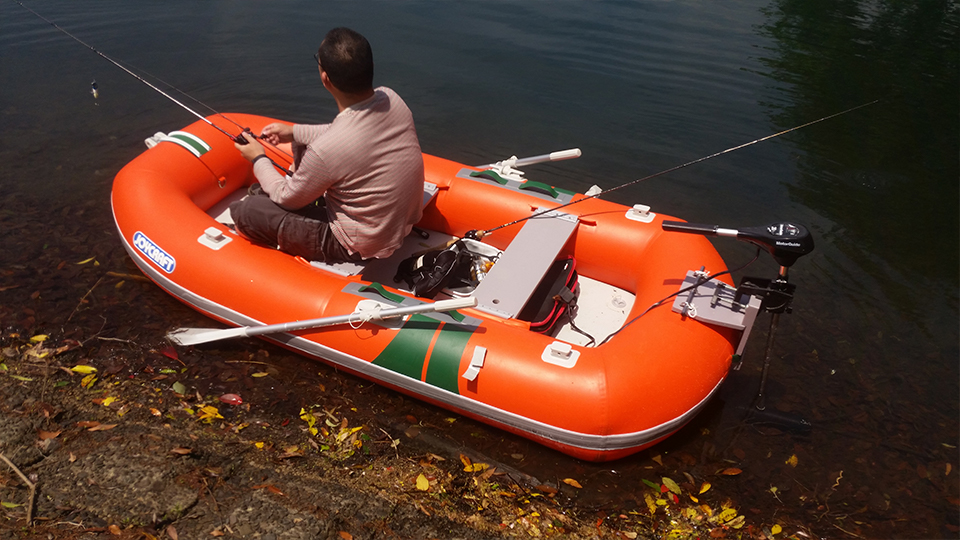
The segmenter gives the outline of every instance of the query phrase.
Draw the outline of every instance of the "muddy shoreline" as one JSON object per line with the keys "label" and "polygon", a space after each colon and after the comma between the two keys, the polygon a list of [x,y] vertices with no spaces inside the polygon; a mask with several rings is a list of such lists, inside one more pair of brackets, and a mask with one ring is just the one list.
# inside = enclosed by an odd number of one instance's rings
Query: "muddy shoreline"
{"label": "muddy shoreline", "polygon": [[[707,411],[667,442],[626,461],[604,467],[576,462],[530,443],[257,340],[175,349],[163,337],[174,326],[212,326],[212,322],[173,300],[139,273],[120,245],[106,209],[95,203],[42,208],[8,195],[0,212],[5,263],[0,271],[0,451],[12,464],[0,463],[0,539],[45,538],[233,538],[282,539],[555,537],[562,538],[691,538],[948,537],[957,535],[955,448],[914,446],[907,439],[875,442],[863,435],[844,440],[885,461],[855,460],[869,471],[883,466],[889,489],[867,489],[867,476],[850,463],[833,465],[811,450],[815,439],[751,425],[742,437],[713,434],[719,413]],[[803,474],[811,464],[828,471],[810,482]],[[37,486],[33,502],[20,472]],[[818,425],[813,437],[831,437]]]}

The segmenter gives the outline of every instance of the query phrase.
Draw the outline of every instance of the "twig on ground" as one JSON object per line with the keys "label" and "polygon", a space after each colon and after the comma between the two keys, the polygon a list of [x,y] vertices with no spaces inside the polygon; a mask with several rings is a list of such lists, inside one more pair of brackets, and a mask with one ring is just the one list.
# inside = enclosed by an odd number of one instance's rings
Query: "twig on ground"
{"label": "twig on ground", "polygon": [[27,478],[20,469],[13,464],[6,456],[0,453],[0,460],[4,461],[21,479],[29,488],[29,500],[27,506],[26,524],[28,527],[32,524],[34,503],[36,490],[36,485]]}
{"label": "twig on ground", "polygon": [[105,274],[111,277],[115,277],[123,279],[138,280],[138,281],[151,282],[148,278],[142,275],[138,275],[121,273],[109,271]]}
{"label": "twig on ground", "polygon": [[229,364],[232,363],[238,363],[255,364],[266,365],[264,366],[276,367],[271,364],[265,362],[248,360],[231,360],[229,361],[228,361],[223,362]]}
{"label": "twig on ground", "polygon": [[87,292],[80,300],[78,304],[69,317],[68,316],[67,322],[69,322],[83,304],[86,299],[99,284],[103,280],[105,276],[101,276],[93,286]]}

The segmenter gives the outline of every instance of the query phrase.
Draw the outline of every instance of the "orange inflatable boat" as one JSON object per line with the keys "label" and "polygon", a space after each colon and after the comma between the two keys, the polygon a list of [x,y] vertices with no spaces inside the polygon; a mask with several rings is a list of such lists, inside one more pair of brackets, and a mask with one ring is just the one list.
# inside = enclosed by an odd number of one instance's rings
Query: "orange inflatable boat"
{"label": "orange inflatable boat", "polygon": [[[232,232],[227,204],[243,196],[255,178],[231,140],[210,124],[225,120],[215,115],[178,131],[148,139],[150,148],[118,172],[111,195],[115,220],[128,254],[151,280],[182,302],[231,327],[245,327],[232,335],[256,335],[412,396],[531,439],[583,460],[602,461],[626,456],[666,438],[690,420],[718,389],[743,343],[761,303],[757,296],[735,296],[730,277],[711,278],[727,268],[707,238],[663,230],[664,217],[640,205],[631,208],[593,197],[555,211],[547,211],[585,197],[520,175],[510,161],[484,171],[427,154],[423,218],[401,249],[390,258],[359,264],[320,265],[250,242]],[[476,257],[468,279],[430,298],[415,297],[407,283],[393,281],[401,261],[477,230],[488,230],[521,219],[480,239],[457,244]],[[546,332],[522,314],[535,302],[556,302],[548,292],[556,262],[576,268],[576,285],[565,272],[568,313]],[[231,120],[257,133],[274,119],[231,113]],[[263,326],[307,320],[306,328],[275,326]],[[288,168],[281,153],[272,156]]]}

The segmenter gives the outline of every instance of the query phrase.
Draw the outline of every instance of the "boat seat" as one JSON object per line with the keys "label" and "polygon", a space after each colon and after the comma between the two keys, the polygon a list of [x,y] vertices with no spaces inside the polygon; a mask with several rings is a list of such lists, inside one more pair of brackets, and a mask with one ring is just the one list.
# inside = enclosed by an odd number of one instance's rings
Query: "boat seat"
{"label": "boat seat", "polygon": [[[327,263],[323,261],[310,261],[311,266],[323,269],[345,277],[360,275],[373,260],[365,260],[367,261],[352,262]],[[439,190],[437,185],[429,182],[425,182],[422,203],[422,207],[426,207],[429,203],[436,195]]]}
{"label": "boat seat", "polygon": [[544,214],[527,220],[520,231],[476,288],[473,295],[478,301],[477,309],[502,318],[515,318],[524,306],[576,228],[578,220],[575,216],[557,211],[551,211]]}

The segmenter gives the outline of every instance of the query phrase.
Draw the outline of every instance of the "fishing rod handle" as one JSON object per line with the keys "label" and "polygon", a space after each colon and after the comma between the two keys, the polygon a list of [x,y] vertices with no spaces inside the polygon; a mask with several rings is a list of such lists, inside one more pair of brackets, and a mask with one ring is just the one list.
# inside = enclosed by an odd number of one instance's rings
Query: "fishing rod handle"
{"label": "fishing rod handle", "polygon": [[666,220],[662,222],[662,229],[666,231],[697,234],[708,236],[723,236],[736,238],[739,233],[736,229],[731,229],[723,228],[717,225],[712,225],[682,222],[680,221],[668,221]]}

